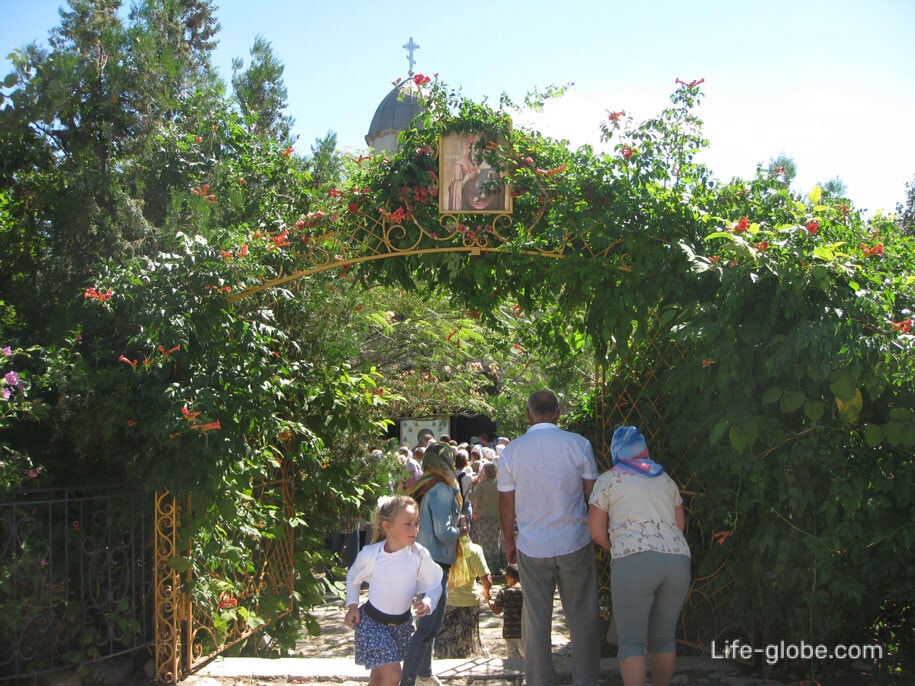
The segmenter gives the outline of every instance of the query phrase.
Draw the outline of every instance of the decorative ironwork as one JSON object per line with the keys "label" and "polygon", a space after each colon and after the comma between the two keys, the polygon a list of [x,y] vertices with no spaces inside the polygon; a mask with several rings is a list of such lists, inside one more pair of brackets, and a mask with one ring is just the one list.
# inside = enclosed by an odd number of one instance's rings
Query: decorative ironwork
{"label": "decorative ironwork", "polygon": [[[160,492],[156,499],[156,580],[156,674],[160,683],[171,684],[234,645],[267,628],[266,624],[252,628],[239,618],[227,623],[213,614],[220,609],[194,602],[194,586],[206,580],[195,578],[192,567],[185,572],[183,580],[170,561],[184,553],[191,557],[192,546],[190,542],[180,542],[178,536],[182,512],[192,513],[192,504],[189,499],[180,506],[169,492]],[[236,601],[245,605],[252,615],[260,615],[258,599],[264,594],[284,599],[287,610],[272,614],[273,621],[291,612],[294,587],[294,541],[292,528],[286,524],[282,537],[259,539],[256,544],[260,546],[253,562],[254,571],[243,576],[227,572],[219,579],[235,589],[242,589]],[[259,485],[253,494],[260,502],[282,507],[288,522],[294,515],[293,464],[286,460],[276,479]],[[210,567],[209,574],[217,573]]]}
{"label": "decorative ironwork", "polygon": [[[301,263],[294,273],[280,275],[255,286],[239,291],[228,298],[229,302],[235,302],[259,292],[283,285],[315,273],[381,259],[455,252],[476,255],[489,252],[497,252],[560,259],[570,255],[598,258],[608,255],[622,240],[615,240],[605,245],[595,245],[586,237],[567,230],[548,240],[509,236],[513,223],[512,214],[476,215],[451,214],[439,215],[439,226],[431,230],[412,218],[391,219],[387,217],[373,218],[357,210],[351,225],[308,237],[304,250],[296,255]],[[529,234],[540,218],[526,230]]]}
{"label": "decorative ironwork", "polygon": [[170,684],[176,683],[179,672],[180,636],[179,627],[181,622],[180,587],[177,571],[169,566],[169,561],[178,556],[177,534],[180,516],[178,501],[167,491],[156,493],[155,502],[154,586],[155,606],[155,659],[156,675],[159,683]]}
{"label": "decorative ironwork", "polygon": [[89,489],[24,493],[0,504],[0,606],[5,620],[0,624],[0,682],[28,677],[73,666],[73,655],[101,659],[133,652],[146,645],[147,554],[148,500],[143,494]]}
{"label": "decorative ironwork", "polygon": [[[655,325],[644,342],[630,348],[624,358],[617,361],[614,368],[626,370],[626,374],[614,374],[608,379],[606,364],[598,360],[595,370],[597,397],[595,405],[596,444],[599,467],[603,470],[612,466],[609,450],[611,438],[616,427],[624,424],[638,426],[653,452],[661,456],[665,469],[679,486],[685,509],[689,513],[693,500],[700,494],[693,489],[696,476],[689,468],[689,456],[695,446],[696,438],[685,441],[674,439],[665,433],[665,427],[660,425],[659,418],[664,417],[663,407],[667,398],[666,390],[668,370],[673,370],[685,356],[666,328]],[[693,579],[686,603],[687,608],[701,602],[711,606],[712,612],[720,601],[709,590],[712,586],[711,579],[722,570],[718,569],[704,577]],[[610,579],[610,556],[598,549],[600,597],[609,599]],[[685,634],[689,629],[681,616],[681,639],[691,644],[698,643]]]}

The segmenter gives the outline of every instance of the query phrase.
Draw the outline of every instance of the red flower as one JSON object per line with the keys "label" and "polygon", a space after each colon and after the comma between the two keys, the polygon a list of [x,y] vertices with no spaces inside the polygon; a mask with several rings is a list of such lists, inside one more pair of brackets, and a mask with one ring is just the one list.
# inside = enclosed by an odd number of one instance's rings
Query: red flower
{"label": "red flower", "polygon": [[566,165],[561,165],[561,166],[548,170],[538,167],[534,171],[539,175],[548,176],[552,176],[556,174],[560,173],[566,169]]}
{"label": "red flower", "polygon": [[288,230],[285,230],[280,233],[274,236],[270,236],[269,239],[273,244],[273,248],[277,248],[286,247],[290,245],[288,238]]}
{"label": "red flower", "polygon": [[422,74],[417,74],[413,76],[414,83],[418,86],[422,86],[428,84],[431,80],[431,78]]}
{"label": "red flower", "polygon": [[387,220],[393,224],[401,224],[404,220],[406,216],[406,211],[401,207],[393,212],[389,212],[379,207],[379,213],[383,215]]}
{"label": "red flower", "polygon": [[205,432],[205,431],[216,430],[221,429],[221,424],[219,420],[213,422],[205,424],[196,424],[191,426],[191,429],[198,429]]}
{"label": "red flower", "polygon": [[97,290],[93,287],[89,287],[84,293],[84,298],[89,299],[96,299],[103,302],[109,301],[114,293],[110,289],[106,290]]}
{"label": "red flower", "polygon": [[811,235],[818,233],[819,228],[819,224],[816,220],[812,220],[806,224],[806,228]]}
{"label": "red flower", "polygon": [[288,157],[294,152],[294,148],[289,146],[286,150],[281,153],[284,157]]}
{"label": "red flower", "polygon": [[724,531],[720,532],[712,534],[712,541],[722,545],[725,541],[732,533],[729,531]]}
{"label": "red flower", "polygon": [[701,79],[690,81],[692,82],[687,83],[678,78],[676,80],[676,84],[685,86],[688,88],[692,88],[704,83],[704,78],[699,78]]}
{"label": "red flower", "polygon": [[157,349],[163,356],[168,357],[174,352],[179,351],[181,346],[177,345],[168,350],[165,349],[163,345],[158,345]]}
{"label": "red flower", "polygon": [[349,203],[348,208],[348,212],[352,213],[356,213],[358,209],[357,203],[353,202],[354,203]]}
{"label": "red flower", "polygon": [[134,369],[136,369],[137,363],[138,365],[138,360],[131,360],[126,357],[122,354],[118,359],[122,362],[126,363]]}
{"label": "red flower", "polygon": [[331,197],[335,198],[340,197],[341,193],[342,192],[335,188],[331,188],[328,192],[330,196]]}
{"label": "red flower", "polygon": [[623,146],[621,149],[621,153],[624,158],[628,160],[632,157],[634,151],[631,147],[627,146]]}
{"label": "red flower", "polygon": [[738,222],[733,229],[735,233],[741,233],[746,231],[749,227],[750,223],[746,216],[743,216]]}
{"label": "red flower", "polygon": [[240,249],[236,254],[237,257],[243,257],[248,255],[249,253],[248,245],[247,244],[243,244]]}
{"label": "red flower", "polygon": [[883,255],[884,253],[882,244],[878,244],[874,246],[870,247],[866,246],[863,242],[860,247],[863,252],[865,257],[869,257],[877,255]]}
{"label": "red flower", "polygon": [[769,249],[769,245],[768,241],[763,241],[758,244],[754,246],[757,251],[763,252]]}
{"label": "red flower", "polygon": [[71,525],[72,525],[73,530],[77,532],[80,532],[81,528],[80,522],[77,520],[73,520]]}
{"label": "red flower", "polygon": [[913,319],[909,318],[898,322],[892,322],[892,328],[897,331],[904,333],[910,333],[912,326],[912,320]]}
{"label": "red flower", "polygon": [[224,609],[238,606],[238,601],[236,598],[228,596],[228,594],[223,593],[220,598],[218,606],[220,609]]}
{"label": "red flower", "polygon": [[612,111],[607,110],[609,120],[614,124],[618,124],[619,120],[626,114],[625,111],[616,111],[610,112]]}

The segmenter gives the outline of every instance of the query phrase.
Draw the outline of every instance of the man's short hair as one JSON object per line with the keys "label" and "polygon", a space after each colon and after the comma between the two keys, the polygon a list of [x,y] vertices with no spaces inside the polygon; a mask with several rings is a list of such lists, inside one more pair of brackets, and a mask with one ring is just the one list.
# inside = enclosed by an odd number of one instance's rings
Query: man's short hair
{"label": "man's short hair", "polygon": [[546,390],[541,390],[533,393],[528,397],[527,408],[531,416],[539,419],[552,420],[559,416],[559,402],[558,398],[552,391]]}

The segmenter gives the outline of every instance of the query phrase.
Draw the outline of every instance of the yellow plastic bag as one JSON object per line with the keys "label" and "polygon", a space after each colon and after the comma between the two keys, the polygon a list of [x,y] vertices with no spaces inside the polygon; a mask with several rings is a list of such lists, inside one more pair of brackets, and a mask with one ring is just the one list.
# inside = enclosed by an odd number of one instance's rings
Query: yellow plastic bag
{"label": "yellow plastic bag", "polygon": [[448,587],[451,590],[471,585],[475,582],[475,575],[471,567],[470,560],[470,540],[468,534],[464,534],[460,536],[456,545],[456,559],[449,572]]}

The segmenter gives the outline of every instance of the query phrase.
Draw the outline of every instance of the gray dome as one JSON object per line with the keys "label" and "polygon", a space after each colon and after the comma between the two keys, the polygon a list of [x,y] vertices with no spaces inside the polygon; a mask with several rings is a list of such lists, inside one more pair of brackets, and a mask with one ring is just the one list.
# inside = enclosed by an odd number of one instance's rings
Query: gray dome
{"label": "gray dome", "polygon": [[414,93],[415,87],[412,81],[408,79],[390,91],[377,108],[365,139],[367,144],[379,150],[394,151],[396,146],[397,135],[402,131],[409,129],[414,119],[421,111],[420,103]]}

